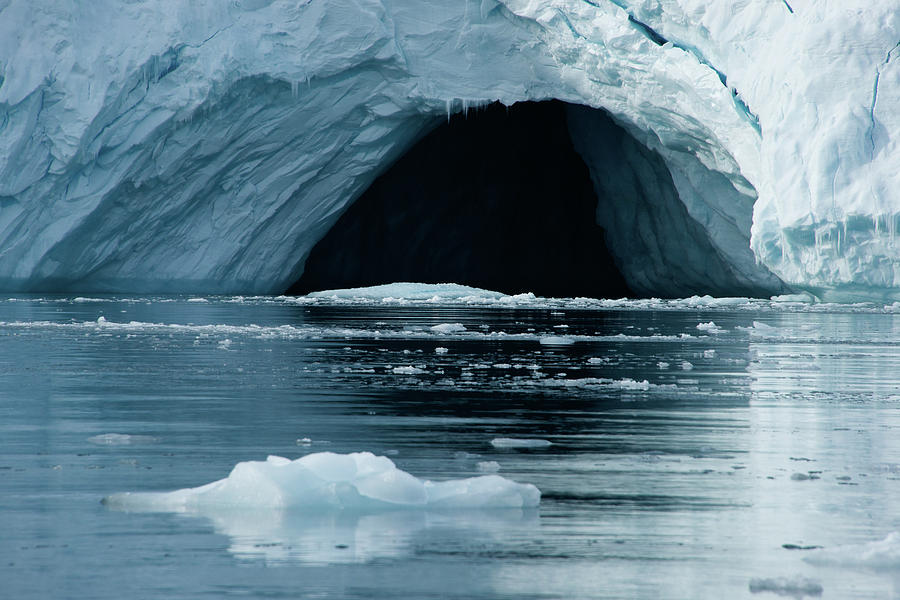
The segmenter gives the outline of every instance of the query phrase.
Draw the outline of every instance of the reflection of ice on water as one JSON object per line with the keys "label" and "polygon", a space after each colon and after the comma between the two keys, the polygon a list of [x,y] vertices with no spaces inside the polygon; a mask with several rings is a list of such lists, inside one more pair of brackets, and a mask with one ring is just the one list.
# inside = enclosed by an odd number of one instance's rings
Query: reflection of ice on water
{"label": "reflection of ice on water", "polygon": [[436,482],[421,480],[397,468],[390,459],[367,453],[337,454],[323,451],[294,460],[270,455],[266,461],[238,462],[228,477],[202,486],[167,492],[121,493],[106,497],[103,501],[110,509],[135,512],[171,512],[211,519],[217,532],[231,537],[230,552],[238,557],[323,564],[367,562],[377,558],[391,558],[406,555],[413,539],[430,529],[428,536],[440,530],[442,537],[483,540],[487,533],[535,521],[541,494],[534,485],[522,484],[494,475]]}
{"label": "reflection of ice on water", "polygon": [[412,552],[418,538],[438,534],[444,537],[463,540],[480,539],[524,529],[537,529],[539,522],[537,510],[506,509],[477,511],[457,510],[438,512],[418,510],[398,510],[376,514],[352,514],[341,511],[329,511],[312,514],[289,510],[269,509],[260,511],[226,510],[207,510],[201,515],[211,519],[216,532],[230,537],[229,552],[238,558],[264,561],[268,563],[295,562],[318,565],[360,563],[381,559],[394,559],[406,557]]}

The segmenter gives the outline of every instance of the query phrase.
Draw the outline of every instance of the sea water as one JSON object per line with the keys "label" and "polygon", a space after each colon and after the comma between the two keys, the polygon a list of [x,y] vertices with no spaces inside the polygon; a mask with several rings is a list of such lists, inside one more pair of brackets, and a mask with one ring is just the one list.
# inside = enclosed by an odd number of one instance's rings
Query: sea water
{"label": "sea water", "polygon": [[[13,296],[0,301],[0,597],[7,598],[680,598],[900,598],[900,455],[900,317],[897,305],[818,305],[801,296],[768,301],[699,298],[677,301],[545,300],[531,296],[423,295],[407,298],[381,297],[250,298]],[[170,492],[224,479],[239,462],[357,452],[383,456],[412,477],[436,482],[489,475],[540,489],[540,507],[370,510],[239,506],[189,510],[130,510],[100,502],[123,492]]]}

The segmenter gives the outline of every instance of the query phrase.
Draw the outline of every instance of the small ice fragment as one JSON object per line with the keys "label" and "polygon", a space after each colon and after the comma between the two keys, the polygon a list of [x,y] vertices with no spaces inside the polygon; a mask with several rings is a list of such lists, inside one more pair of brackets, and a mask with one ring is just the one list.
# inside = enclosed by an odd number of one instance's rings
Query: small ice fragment
{"label": "small ice fragment", "polygon": [[570,345],[574,344],[575,340],[570,337],[560,336],[544,336],[539,339],[539,343],[542,345],[559,346]]}
{"label": "small ice fragment", "polygon": [[670,367],[670,363],[663,361],[661,361],[657,363],[657,367],[662,370],[667,369]]}
{"label": "small ice fragment", "polygon": [[692,370],[693,368],[693,364],[687,361],[683,361],[681,364],[681,368],[684,370]]}
{"label": "small ice fragment", "polygon": [[503,438],[496,438],[491,441],[491,445],[497,448],[545,448],[551,446],[552,442],[542,439]]}
{"label": "small ice fragment", "polygon": [[703,354],[704,358],[714,358],[716,355],[716,350],[714,349],[707,349],[709,350],[704,350]]}
{"label": "small ice fragment", "polygon": [[106,318],[102,315],[97,318],[97,323],[99,324],[103,324],[107,322]]}
{"label": "small ice fragment", "polygon": [[434,351],[437,354],[445,354],[449,352],[448,348],[444,347],[436,347]]}
{"label": "small ice fragment", "polygon": [[755,332],[768,334],[777,332],[777,328],[760,321],[753,321],[752,328]]}
{"label": "small ice fragment", "polygon": [[232,342],[230,339],[226,338],[226,339],[219,341],[218,346],[221,349],[226,350],[231,346]]}
{"label": "small ice fragment", "polygon": [[788,294],[770,297],[770,301],[774,303],[790,303],[794,302],[799,303],[812,303],[816,302],[816,298],[810,294],[806,293],[801,293],[799,294]]}
{"label": "small ice fragment", "polygon": [[754,594],[765,592],[773,593],[779,596],[787,596],[797,598],[801,598],[804,596],[821,596],[823,592],[823,586],[816,581],[803,577],[798,576],[790,578],[785,577],[771,578],[755,578],[750,580],[749,587],[750,592]]}
{"label": "small ice fragment", "polygon": [[296,440],[296,444],[300,446],[311,446],[313,442],[311,438],[305,437],[304,438],[300,438]]}
{"label": "small ice fragment", "polygon": [[459,451],[454,453],[454,458],[458,460],[463,460],[480,457],[482,455],[475,453],[471,453],[463,451]]}
{"label": "small ice fragment", "polygon": [[603,364],[608,363],[610,359],[606,357],[590,357],[587,362],[590,364]]}
{"label": "small ice fragment", "polygon": [[476,464],[477,471],[488,473],[494,473],[499,472],[501,468],[499,463],[495,461],[481,461]]}
{"label": "small ice fragment", "polygon": [[414,375],[423,374],[427,372],[425,370],[411,365],[407,366],[393,367],[392,372],[396,374]]}
{"label": "small ice fragment", "polygon": [[153,436],[141,435],[134,435],[115,433],[106,433],[89,437],[87,441],[93,444],[102,445],[122,445],[152,443],[159,440]]}
{"label": "small ice fragment", "polygon": [[716,334],[723,332],[723,329],[718,326],[714,321],[709,321],[711,322],[699,323],[696,327],[698,330],[705,331],[709,333]]}
{"label": "small ice fragment", "polygon": [[445,334],[450,333],[456,333],[465,332],[466,330],[465,326],[460,323],[446,323],[433,326],[429,329],[437,333],[441,333]]}

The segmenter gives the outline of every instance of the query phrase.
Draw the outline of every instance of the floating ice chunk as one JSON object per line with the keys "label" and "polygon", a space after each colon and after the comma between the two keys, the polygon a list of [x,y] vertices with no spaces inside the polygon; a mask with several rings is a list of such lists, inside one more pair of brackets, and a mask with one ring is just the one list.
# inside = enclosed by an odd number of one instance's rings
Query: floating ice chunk
{"label": "floating ice chunk", "polygon": [[573,338],[564,336],[544,336],[539,339],[539,343],[542,345],[557,346],[573,345],[575,341]]}
{"label": "floating ice chunk", "polygon": [[823,591],[823,587],[817,581],[803,577],[798,576],[790,578],[785,577],[773,578],[755,578],[750,581],[749,586],[750,592],[754,594],[765,592],[773,593],[780,596],[788,596],[800,599],[805,596],[817,597],[822,595]]}
{"label": "floating ice chunk", "polygon": [[662,370],[667,369],[670,367],[670,362],[660,361],[657,363],[657,367]]}
{"label": "floating ice chunk", "polygon": [[610,358],[606,357],[591,357],[586,361],[590,364],[605,364],[609,362],[610,362]]}
{"label": "floating ice chunk", "polygon": [[481,455],[476,453],[471,453],[464,451],[458,451],[454,453],[453,457],[458,460],[464,460],[468,459],[481,457]]}
{"label": "floating ice chunk", "polygon": [[693,368],[693,364],[688,361],[682,361],[681,366],[682,370],[692,370]]}
{"label": "floating ice chunk", "polygon": [[501,468],[499,463],[495,461],[481,461],[476,464],[476,467],[479,471],[489,473],[494,473],[499,472]]}
{"label": "floating ice chunk", "polygon": [[696,328],[701,331],[705,331],[709,333],[714,334],[722,333],[724,330],[717,325],[713,320],[708,322],[702,322],[697,325]]}
{"label": "floating ice chunk", "polygon": [[87,441],[93,444],[102,445],[127,445],[153,443],[159,441],[156,437],[144,435],[135,435],[115,433],[106,433],[89,437]]}
{"label": "floating ice chunk", "polygon": [[778,328],[767,324],[763,322],[753,321],[752,328],[752,333],[758,333],[766,335],[774,334],[778,332]]}
{"label": "floating ice chunk", "polygon": [[445,354],[449,352],[448,348],[444,347],[436,347],[434,351],[437,354]]}
{"label": "floating ice chunk", "polygon": [[96,322],[99,325],[105,324],[107,321],[105,317],[101,315],[101,316],[98,317]]}
{"label": "floating ice chunk", "polygon": [[396,374],[414,375],[423,374],[427,372],[425,369],[420,368],[411,365],[407,366],[393,367],[392,372]]}
{"label": "floating ice chunk", "polygon": [[551,446],[552,442],[542,439],[503,438],[496,438],[491,441],[491,445],[497,448],[545,448]]}
{"label": "floating ice chunk", "polygon": [[714,349],[708,349],[703,351],[703,357],[706,358],[714,358],[716,355],[716,350]]}
{"label": "floating ice chunk", "polygon": [[816,565],[852,568],[862,568],[893,571],[900,570],[900,532],[892,532],[882,540],[861,544],[844,545],[815,551],[804,557],[805,561]]}
{"label": "floating ice chunk", "polygon": [[463,324],[459,323],[446,323],[433,326],[430,329],[435,332],[444,334],[453,333],[458,333],[465,332],[466,328]]}
{"label": "floating ice chunk", "polygon": [[806,293],[800,293],[798,294],[789,294],[774,296],[770,298],[771,302],[778,303],[812,303],[816,302],[816,298],[810,294]]}
{"label": "floating ice chunk", "polygon": [[389,458],[368,453],[338,454],[325,452],[311,454],[295,460],[272,455],[265,461],[238,462],[227,478],[198,487],[160,493],[119,493],[104,498],[102,502],[111,508],[147,512],[199,512],[229,508],[257,509],[261,508],[317,510],[339,509],[349,511],[365,512],[396,508],[516,508],[537,507],[540,501],[540,491],[532,484],[522,484],[494,475],[439,482],[421,480],[397,468]]}

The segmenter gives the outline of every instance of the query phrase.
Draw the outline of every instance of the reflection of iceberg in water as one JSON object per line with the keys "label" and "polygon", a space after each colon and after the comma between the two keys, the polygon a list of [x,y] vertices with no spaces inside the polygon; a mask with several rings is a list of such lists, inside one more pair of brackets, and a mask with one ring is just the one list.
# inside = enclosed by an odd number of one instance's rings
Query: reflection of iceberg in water
{"label": "reflection of iceberg in water", "polygon": [[437,538],[469,542],[473,539],[488,539],[492,536],[537,528],[539,522],[537,510],[506,509],[477,511],[459,510],[436,512],[418,510],[395,510],[374,514],[356,514],[343,511],[326,511],[313,514],[289,510],[271,509],[250,512],[232,509],[205,511],[201,514],[211,519],[217,533],[230,537],[229,552],[241,559],[262,560],[269,563],[294,562],[321,564],[363,563],[381,559],[394,559],[408,556],[423,538]]}
{"label": "reflection of iceberg in water", "polygon": [[366,453],[347,454],[314,453],[293,461],[272,455],[265,461],[238,462],[228,477],[199,487],[160,493],[120,493],[106,497],[102,502],[112,509],[139,512],[171,512],[210,518],[218,532],[231,537],[230,551],[237,556],[272,561],[297,561],[319,563],[350,563],[407,555],[414,538],[435,536],[449,539],[479,539],[494,532],[536,525],[540,492],[534,485],[522,484],[494,475],[439,482],[421,480],[397,468],[390,459]]}

